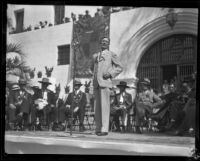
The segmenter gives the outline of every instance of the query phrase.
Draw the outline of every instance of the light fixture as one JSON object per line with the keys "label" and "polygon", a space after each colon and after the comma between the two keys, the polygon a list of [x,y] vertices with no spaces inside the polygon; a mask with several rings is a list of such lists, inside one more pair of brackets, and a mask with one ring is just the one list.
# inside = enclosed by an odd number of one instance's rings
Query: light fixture
{"label": "light fixture", "polygon": [[178,20],[178,14],[174,12],[174,10],[175,9],[171,8],[168,10],[168,14],[166,16],[166,22],[171,28],[172,29],[173,29],[175,25]]}

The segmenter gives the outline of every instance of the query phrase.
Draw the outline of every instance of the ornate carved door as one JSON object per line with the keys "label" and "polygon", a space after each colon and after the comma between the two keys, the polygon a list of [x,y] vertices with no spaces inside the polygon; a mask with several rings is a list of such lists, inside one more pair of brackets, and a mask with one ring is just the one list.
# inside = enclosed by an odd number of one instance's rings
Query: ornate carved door
{"label": "ornate carved door", "polygon": [[151,80],[152,84],[151,82],[152,87],[159,90],[160,92],[162,86],[163,78],[166,73],[163,72],[163,66],[172,66],[176,65],[177,69],[176,74],[178,81],[183,81],[185,77],[186,77],[192,74],[196,69],[197,59],[196,61],[197,50],[197,46],[196,48],[197,42],[196,37],[195,37],[191,35],[184,35],[180,34],[182,35],[173,35],[166,38],[160,40],[150,47],[142,57],[137,70],[137,77],[140,79],[144,79],[142,78],[147,77]]}

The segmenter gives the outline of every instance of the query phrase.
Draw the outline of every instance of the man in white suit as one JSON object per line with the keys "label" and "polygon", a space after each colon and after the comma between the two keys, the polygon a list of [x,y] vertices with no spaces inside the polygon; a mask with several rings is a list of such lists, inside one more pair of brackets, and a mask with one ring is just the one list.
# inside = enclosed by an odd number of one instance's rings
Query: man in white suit
{"label": "man in white suit", "polygon": [[123,69],[121,64],[116,54],[108,50],[109,45],[109,41],[110,42],[108,38],[103,38],[101,42],[101,50],[99,53],[95,53],[93,56],[94,62],[94,72],[93,83],[95,99],[95,113],[96,131],[96,135],[101,136],[103,136],[108,134],[109,125],[110,107],[110,90],[112,87],[112,79],[114,78],[121,73]]}

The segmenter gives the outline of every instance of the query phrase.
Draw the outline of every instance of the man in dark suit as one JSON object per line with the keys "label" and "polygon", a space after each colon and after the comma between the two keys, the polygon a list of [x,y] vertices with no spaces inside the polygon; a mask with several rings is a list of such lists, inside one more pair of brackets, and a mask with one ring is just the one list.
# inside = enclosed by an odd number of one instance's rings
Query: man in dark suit
{"label": "man in dark suit", "polygon": [[120,130],[119,128],[120,126],[119,117],[121,117],[122,125],[122,132],[126,132],[127,128],[128,112],[130,109],[132,105],[132,98],[131,94],[130,94],[125,91],[127,87],[128,89],[127,83],[123,81],[119,81],[121,82],[116,86],[120,89],[120,93],[116,94],[116,96],[114,97],[116,97],[114,105],[116,109],[116,113],[113,118],[116,124],[118,132]]}
{"label": "man in dark suit", "polygon": [[74,91],[70,93],[69,94],[67,98],[67,100],[65,104],[65,106],[68,105],[70,105],[70,115],[72,110],[73,112],[73,118],[76,118],[73,121],[74,124],[74,121],[77,117],[79,120],[79,131],[82,132],[84,131],[84,123],[83,125],[84,121],[85,111],[85,107],[87,103],[86,94],[80,90],[80,88],[82,85],[80,81],[79,80],[75,80],[74,85],[75,83],[74,90]]}
{"label": "man in dark suit", "polygon": [[110,51],[108,49],[110,41],[108,38],[103,38],[101,42],[101,51],[93,55],[94,63],[94,72],[93,83],[95,99],[95,115],[96,131],[96,135],[101,136],[107,135],[108,134],[109,126],[110,106],[110,90],[112,87],[112,79],[114,78],[121,73],[123,69],[119,59],[117,55]]}

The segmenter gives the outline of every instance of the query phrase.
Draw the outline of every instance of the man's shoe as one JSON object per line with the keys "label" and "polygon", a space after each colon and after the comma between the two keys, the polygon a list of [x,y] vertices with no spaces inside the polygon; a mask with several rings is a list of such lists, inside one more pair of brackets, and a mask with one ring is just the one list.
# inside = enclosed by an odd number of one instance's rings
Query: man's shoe
{"label": "man's shoe", "polygon": [[108,132],[101,132],[96,134],[98,135],[96,136],[104,136],[108,135]]}

